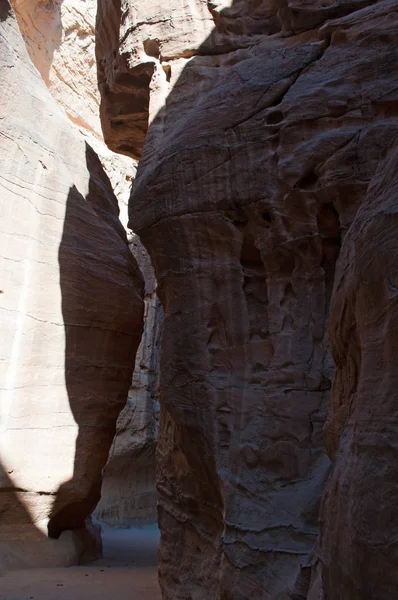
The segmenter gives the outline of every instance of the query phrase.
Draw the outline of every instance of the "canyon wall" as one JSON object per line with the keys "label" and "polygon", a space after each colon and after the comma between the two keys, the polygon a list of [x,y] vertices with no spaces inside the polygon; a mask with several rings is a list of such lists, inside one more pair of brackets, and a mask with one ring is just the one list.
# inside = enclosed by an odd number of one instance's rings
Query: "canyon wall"
{"label": "canyon wall", "polygon": [[111,152],[104,143],[99,116],[100,99],[97,82],[97,70],[95,56],[95,21],[97,9],[97,0],[53,0],[46,2],[35,0],[12,0],[11,3],[15,11],[19,27],[24,39],[29,56],[56,100],[64,109],[70,120],[75,124],[98,155],[111,183],[120,206],[120,219],[125,227],[127,223],[127,204],[132,180],[135,175],[136,163],[129,158]]}
{"label": "canyon wall", "polygon": [[397,332],[398,298],[397,222],[398,206],[398,148],[396,144],[387,159],[382,162],[369,187],[367,197],[343,243],[336,278],[330,325],[331,341],[336,368],[331,407],[325,429],[325,440],[330,455],[335,461],[334,472],[327,485],[322,514],[323,525],[320,543],[321,558],[324,564],[325,598],[374,598],[386,600],[394,596],[398,581],[395,565],[398,557],[398,522],[395,507],[398,496],[398,453],[396,440],[397,418],[396,366],[398,362]]}
{"label": "canyon wall", "polygon": [[[55,0],[51,2],[39,2],[35,0],[12,0],[13,4],[29,55],[54,97],[97,154],[110,180],[119,204],[120,211],[119,218],[126,229],[128,220],[127,206],[131,185],[134,180],[136,169],[136,161],[111,151],[104,143],[99,114],[100,97],[97,84],[97,72],[95,56],[95,21],[97,10],[97,0]],[[156,296],[154,276],[147,253],[143,249],[137,236],[129,231],[130,247],[144,275],[147,292],[145,301],[144,334],[138,353],[128,402],[118,420],[116,438],[112,446],[110,463],[105,470],[101,505],[96,513],[98,517],[115,526],[124,526],[144,520],[156,521],[156,497],[154,479],[157,429],[156,425],[157,403],[154,399],[156,392],[155,385],[157,364],[151,354],[160,326],[159,302]],[[147,257],[143,261],[143,251]]]}
{"label": "canyon wall", "polygon": [[131,382],[135,354],[141,338],[143,311],[143,279],[129,249],[125,232],[118,218],[119,208],[109,180],[98,157],[54,99],[29,58],[13,12],[7,0],[0,0],[0,67],[2,83],[0,94],[0,141],[1,235],[2,257],[0,306],[2,322],[0,369],[1,373],[0,500],[0,569],[74,563],[88,548],[90,533],[84,525],[99,499],[102,469],[106,461],[115,431],[116,419],[125,402]]}
{"label": "canyon wall", "polygon": [[155,481],[156,451],[159,416],[158,390],[159,368],[159,349],[163,317],[163,310],[156,292],[156,281],[148,254],[136,235],[130,239],[130,248],[139,266],[145,282],[145,292],[144,329],[140,345],[137,352],[134,372],[126,406],[120,414],[117,422],[116,433],[104,471],[101,498],[95,512],[97,518],[111,526],[121,528],[157,523],[157,499]]}
{"label": "canyon wall", "polygon": [[[152,258],[165,315],[160,354],[160,417],[157,478],[161,537],[159,574],[164,600],[320,599],[388,598],[395,589],[393,566],[396,554],[388,539],[388,523],[395,506],[393,430],[387,432],[393,413],[393,375],[379,378],[382,370],[369,364],[374,349],[393,362],[394,260],[387,255],[393,245],[394,215],[380,216],[382,183],[370,187],[368,201],[379,214],[369,217],[364,211],[357,226],[347,234],[371,182],[397,135],[398,53],[395,41],[398,31],[398,3],[392,0],[307,2],[303,0],[220,3],[200,0],[150,3],[113,0],[98,0],[97,47],[102,127],[110,148],[141,159],[130,204],[130,224],[140,236]],[[330,463],[322,440],[334,371],[327,329],[337,257],[346,235],[331,324],[337,373],[326,434]],[[380,535],[373,517],[380,488],[384,496]],[[320,500],[329,472],[333,471],[321,512],[321,539],[317,546]],[[375,393],[389,396],[374,425]],[[390,227],[380,260],[375,255],[386,224]],[[381,472],[371,462],[380,452]],[[365,239],[375,231],[375,239],[366,249]],[[352,263],[357,243],[365,246]],[[379,548],[374,565],[371,556],[375,543]],[[384,585],[381,580],[384,569],[391,569]],[[360,348],[369,341],[367,360]],[[385,184],[392,202],[395,189]],[[370,268],[370,286],[362,270]],[[369,307],[369,318],[356,324]],[[385,333],[375,331],[380,322]]]}

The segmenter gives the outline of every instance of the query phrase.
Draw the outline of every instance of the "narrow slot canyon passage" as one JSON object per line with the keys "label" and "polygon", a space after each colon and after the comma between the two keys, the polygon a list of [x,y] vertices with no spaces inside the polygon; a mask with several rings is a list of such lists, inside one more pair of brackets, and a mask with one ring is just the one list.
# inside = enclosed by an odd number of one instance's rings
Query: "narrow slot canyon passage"
{"label": "narrow slot canyon passage", "polygon": [[161,596],[157,578],[157,555],[159,539],[159,533],[157,525],[136,529],[126,529],[118,530],[103,526],[102,536],[103,548],[103,557],[86,565],[43,569],[45,568],[14,571],[0,577],[0,600],[160,600]]}
{"label": "narrow slot canyon passage", "polygon": [[395,600],[398,587],[398,86],[398,0],[52,0],[0,0],[0,600]]}

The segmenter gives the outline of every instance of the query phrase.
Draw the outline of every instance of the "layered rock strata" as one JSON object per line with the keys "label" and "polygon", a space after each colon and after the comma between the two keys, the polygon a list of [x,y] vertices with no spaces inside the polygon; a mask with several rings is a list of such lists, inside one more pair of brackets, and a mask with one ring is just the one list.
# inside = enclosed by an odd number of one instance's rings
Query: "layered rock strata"
{"label": "layered rock strata", "polygon": [[2,466],[0,489],[0,565],[9,568],[54,564],[69,564],[77,560],[84,549],[85,523],[99,499],[101,475],[114,436],[116,419],[125,402],[130,385],[135,354],[142,332],[143,302],[143,280],[129,249],[125,233],[118,219],[118,206],[109,181],[97,156],[52,97],[39,73],[30,61],[13,12],[7,0],[0,0],[0,66],[2,82],[0,94],[0,162],[2,263],[0,306],[2,318],[1,353],[1,417],[0,458]]}
{"label": "layered rock strata", "polygon": [[[31,59],[49,88],[53,96],[98,155],[111,183],[119,204],[121,223],[127,228],[127,206],[131,185],[135,176],[136,162],[125,156],[113,152],[104,144],[99,115],[100,97],[97,84],[97,72],[95,56],[95,21],[97,9],[97,0],[55,0],[51,2],[39,2],[35,0],[12,0],[21,32]],[[144,330],[144,339],[138,353],[129,400],[120,417],[116,436],[111,453],[111,463],[107,466],[101,504],[96,514],[108,523],[120,526],[148,520],[156,520],[156,498],[154,480],[155,463],[157,403],[154,399],[156,392],[154,386],[156,362],[151,356],[152,341],[159,328],[159,302],[155,297],[153,272],[150,265],[142,264],[142,250],[137,236],[132,235],[135,241],[130,246],[133,251],[137,245],[137,252],[132,254],[138,259],[145,278],[147,291]]]}
{"label": "layered rock strata", "polygon": [[78,128],[98,155],[111,183],[119,202],[122,223],[127,226],[127,203],[132,180],[135,174],[135,163],[131,159],[112,153],[104,143],[100,122],[99,111],[100,98],[97,83],[97,72],[95,56],[95,21],[97,9],[97,0],[52,0],[48,1],[30,0],[11,0],[12,4],[30,57],[55,99],[65,110],[69,118]]}

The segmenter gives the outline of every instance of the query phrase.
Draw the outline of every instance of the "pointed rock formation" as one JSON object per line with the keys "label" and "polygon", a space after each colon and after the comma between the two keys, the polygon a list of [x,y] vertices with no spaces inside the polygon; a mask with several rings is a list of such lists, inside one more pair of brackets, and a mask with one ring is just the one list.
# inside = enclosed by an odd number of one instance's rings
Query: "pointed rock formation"
{"label": "pointed rock formation", "polygon": [[[29,55],[55,98],[98,155],[110,180],[119,204],[121,222],[127,228],[127,204],[136,169],[136,162],[130,158],[111,152],[104,143],[99,114],[100,97],[97,84],[97,71],[95,57],[95,19],[97,11],[97,0],[55,0],[51,2],[38,2],[34,0],[13,0],[13,4]],[[148,258],[149,268],[141,259],[143,250],[137,236],[129,232],[132,241],[130,245],[144,275],[147,289],[143,339],[137,357],[129,400],[118,420],[117,431],[111,452],[111,464],[107,465],[102,491],[102,502],[96,514],[107,522],[119,526],[148,520],[156,522],[156,497],[154,480],[157,431],[157,407],[155,383],[158,359],[156,352],[152,352],[152,342],[155,347],[161,319],[158,300],[154,288],[156,282]]]}

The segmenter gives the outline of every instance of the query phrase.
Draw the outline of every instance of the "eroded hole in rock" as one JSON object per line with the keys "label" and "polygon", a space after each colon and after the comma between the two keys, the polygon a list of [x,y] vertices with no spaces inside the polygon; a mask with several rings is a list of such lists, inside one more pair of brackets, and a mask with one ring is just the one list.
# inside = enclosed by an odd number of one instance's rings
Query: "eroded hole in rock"
{"label": "eroded hole in rock", "polygon": [[283,113],[280,111],[274,111],[267,116],[266,121],[267,125],[272,125],[280,123],[284,118]]}
{"label": "eroded hole in rock", "polygon": [[145,53],[149,56],[158,59],[160,55],[160,48],[159,41],[157,40],[151,39],[147,39],[143,41],[143,45]]}
{"label": "eroded hole in rock", "polygon": [[250,338],[266,339],[269,334],[268,305],[267,274],[261,257],[261,253],[255,245],[251,235],[247,235],[244,239],[241,252],[240,262],[244,276],[243,289],[246,298],[249,323],[249,330]]}
{"label": "eroded hole in rock", "polygon": [[331,237],[340,237],[340,221],[338,212],[335,207],[333,203],[322,204],[317,216],[317,222],[319,233],[324,236]]}
{"label": "eroded hole in rock", "polygon": [[318,180],[318,177],[314,171],[312,171],[306,175],[301,178],[297,184],[297,187],[301,189],[306,189],[315,186]]}
{"label": "eroded hole in rock", "polygon": [[283,296],[280,302],[280,306],[282,307],[289,303],[290,301],[295,299],[296,297],[295,292],[294,294],[292,283],[288,282],[285,287]]}
{"label": "eroded hole in rock", "polygon": [[234,226],[238,228],[239,229],[243,229],[246,227],[247,221],[242,221],[238,219],[234,219],[232,222]]}
{"label": "eroded hole in rock", "polygon": [[243,209],[236,209],[238,210],[228,211],[226,214],[227,218],[231,221],[234,226],[241,230],[244,230],[247,225],[248,221],[248,219]]}

